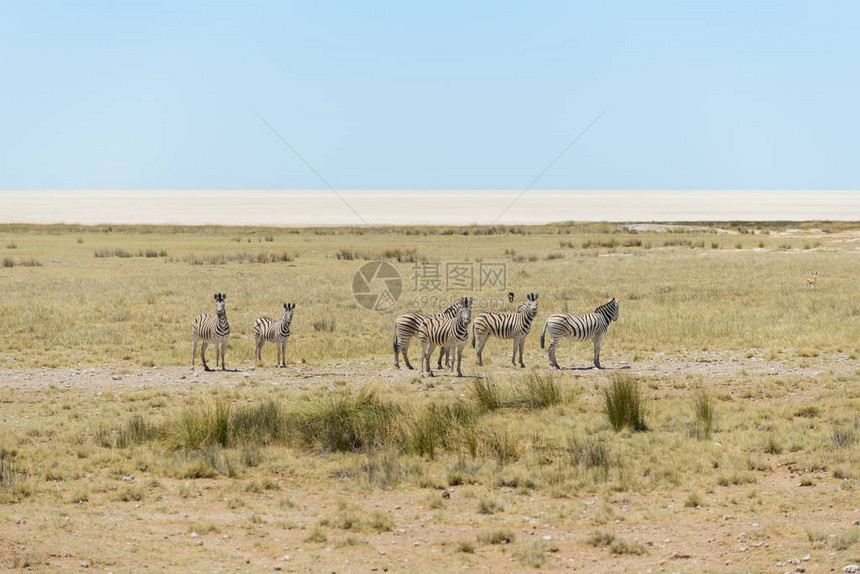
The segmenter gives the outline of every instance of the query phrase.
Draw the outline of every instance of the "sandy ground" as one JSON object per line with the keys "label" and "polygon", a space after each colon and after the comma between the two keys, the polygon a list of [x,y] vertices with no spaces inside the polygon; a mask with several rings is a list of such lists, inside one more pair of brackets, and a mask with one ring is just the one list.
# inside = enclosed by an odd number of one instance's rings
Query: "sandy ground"
{"label": "sandy ground", "polygon": [[[855,493],[840,491],[840,482],[825,471],[799,469],[788,463],[757,474],[757,484],[720,487],[715,494],[705,494],[702,508],[685,508],[686,490],[645,493],[619,493],[611,499],[585,493],[557,499],[545,492],[469,485],[419,489],[406,487],[388,491],[361,491],[350,478],[315,485],[296,475],[286,461],[282,472],[274,473],[275,490],[256,491],[237,486],[242,505],[234,505],[220,493],[227,479],[183,481],[159,476],[158,496],[101,504],[96,493],[87,504],[66,504],[57,509],[38,503],[21,503],[0,508],[0,571],[32,562],[32,571],[212,571],[367,572],[533,571],[514,551],[530,542],[547,549],[544,569],[589,572],[811,572],[840,571],[854,556],[808,540],[805,532],[821,529],[851,529],[860,524],[860,500]],[[359,371],[377,380],[414,384],[414,373],[377,360],[347,360],[316,367],[294,365],[282,370],[239,364],[229,372],[204,372],[186,367],[123,368],[119,367],[14,370],[0,370],[0,388],[10,391],[16,401],[34,401],[61,388],[85,397],[152,389],[170,391],[244,385],[280,385],[292,388],[335,388],[337,381],[355,381],[350,375]],[[649,361],[607,364],[647,378],[675,372],[699,373],[733,397],[742,391],[731,380],[741,372],[766,380],[787,375],[814,375],[821,371],[849,376],[857,370],[857,361],[838,355],[818,358],[801,368],[774,361],[750,360],[728,353],[702,353],[682,358],[656,357]],[[351,531],[330,527],[327,540],[311,541],[308,536],[322,517],[337,521],[345,502],[365,515],[382,512],[394,520],[391,531]],[[614,555],[584,542],[597,529],[644,546],[644,555]],[[504,545],[479,545],[471,552],[458,551],[457,545],[481,532],[503,527],[515,533],[517,546],[508,551]],[[574,382],[585,384],[603,374],[580,363],[568,367]],[[492,515],[477,513],[477,501],[488,495],[504,503],[504,512]],[[422,391],[433,393],[468,382],[444,375]],[[105,489],[148,484],[146,477],[129,475]],[[802,477],[812,477],[815,487],[802,486]]]}
{"label": "sandy ground", "polygon": [[[200,225],[206,224],[284,226],[349,225],[408,225],[539,224],[563,221],[741,221],[860,220],[860,191],[736,191],[582,190],[530,190],[522,194],[517,190],[345,190],[250,190],[0,190],[0,223],[157,224]],[[515,199],[512,208],[501,214]]]}

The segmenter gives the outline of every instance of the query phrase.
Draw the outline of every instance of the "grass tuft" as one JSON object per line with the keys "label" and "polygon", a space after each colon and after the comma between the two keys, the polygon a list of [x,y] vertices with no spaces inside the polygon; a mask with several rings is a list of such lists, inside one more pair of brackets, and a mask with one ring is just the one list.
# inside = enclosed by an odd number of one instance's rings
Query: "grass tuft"
{"label": "grass tuft", "polygon": [[639,381],[629,374],[614,374],[611,383],[604,390],[605,405],[604,410],[613,429],[617,432],[627,427],[636,432],[648,430],[645,422]]}
{"label": "grass tuft", "polygon": [[496,385],[490,377],[474,379],[470,389],[471,397],[479,406],[483,411],[492,411],[502,407],[502,402],[501,397],[498,389]]}
{"label": "grass tuft", "polygon": [[547,557],[545,545],[542,541],[533,541],[516,551],[515,556],[520,563],[525,566],[538,569],[545,565],[548,559]]}
{"label": "grass tuft", "polygon": [[571,458],[571,463],[583,470],[598,469],[603,475],[605,480],[608,476],[613,459],[611,449],[606,439],[601,436],[587,435],[584,439],[580,440],[574,435],[568,446],[568,452]]}
{"label": "grass tuft", "polygon": [[716,397],[708,389],[698,389],[693,398],[693,411],[695,418],[694,428],[692,433],[696,438],[703,439],[710,438],[715,428],[716,410]]}
{"label": "grass tuft", "polygon": [[858,434],[858,426],[860,426],[860,418],[850,423],[834,424],[831,430],[831,443],[835,449],[842,449],[850,446],[857,442]]}
{"label": "grass tuft", "polygon": [[542,409],[561,404],[563,398],[561,388],[559,384],[555,373],[548,371],[538,371],[535,369],[523,377],[522,381],[518,389],[518,402],[524,406],[531,409]]}
{"label": "grass tuft", "polygon": [[295,430],[300,441],[306,445],[314,445],[324,451],[345,452],[354,451],[377,444],[384,444],[392,438],[395,419],[402,411],[399,407],[380,398],[374,391],[362,390],[357,395],[341,394],[308,405],[297,414],[295,422]]}
{"label": "grass tuft", "polygon": [[515,533],[509,528],[502,527],[480,532],[477,535],[477,539],[480,544],[489,544],[493,545],[508,544],[515,542]]}

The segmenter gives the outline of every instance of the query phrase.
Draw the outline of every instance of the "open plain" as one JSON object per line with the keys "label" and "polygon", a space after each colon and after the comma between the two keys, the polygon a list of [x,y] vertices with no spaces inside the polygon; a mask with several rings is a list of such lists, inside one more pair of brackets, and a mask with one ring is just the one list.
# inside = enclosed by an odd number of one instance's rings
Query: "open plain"
{"label": "open plain", "polygon": [[[441,572],[558,569],[587,572],[822,572],[860,563],[860,298],[860,226],[854,222],[694,222],[681,225],[594,223],[516,226],[310,228],[150,226],[2,225],[0,233],[0,568],[39,571]],[[539,313],[525,346],[526,370],[510,366],[510,342],[490,339],[480,368],[469,345],[460,378],[438,371],[433,378],[393,365],[392,328],[395,315],[415,308],[434,313],[465,294],[483,309],[514,311],[529,292],[539,293]],[[620,314],[602,343],[603,370],[591,369],[591,344],[564,341],[558,350],[562,371],[551,371],[538,339],[546,317],[555,312],[588,313],[611,297],[621,298]],[[202,312],[213,313],[215,292],[224,292],[231,333],[225,372],[191,369],[191,320]],[[275,368],[275,345],[264,346],[262,364],[253,363],[253,321],[262,314],[278,318],[284,302],[296,302],[286,368]],[[400,289],[376,278],[368,283],[371,293],[398,292],[395,305],[369,311],[354,296],[358,268],[381,259],[400,272]],[[616,427],[610,403],[626,389],[641,408],[635,421]],[[409,361],[418,365],[419,344],[412,342]]]}

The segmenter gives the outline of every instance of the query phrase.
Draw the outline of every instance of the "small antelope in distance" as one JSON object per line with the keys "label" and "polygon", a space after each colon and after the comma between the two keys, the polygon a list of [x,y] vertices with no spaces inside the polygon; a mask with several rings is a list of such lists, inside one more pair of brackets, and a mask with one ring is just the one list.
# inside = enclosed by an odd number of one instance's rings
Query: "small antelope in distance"
{"label": "small antelope in distance", "polygon": [[818,274],[817,270],[811,274],[811,276],[806,280],[807,284],[807,288],[815,288]]}
{"label": "small antelope in distance", "polygon": [[266,316],[258,318],[254,323],[255,347],[255,358],[258,362],[262,362],[261,353],[261,349],[266,341],[275,342],[277,350],[277,367],[286,367],[286,347],[291,331],[291,324],[295,303],[285,303],[283,316],[278,322]]}
{"label": "small antelope in distance", "polygon": [[216,368],[220,357],[221,371],[225,370],[224,361],[230,329],[227,319],[225,304],[226,294],[217,293],[214,295],[216,311],[216,315],[205,313],[201,314],[195,318],[192,324],[192,368],[193,370],[197,348],[198,338],[202,341],[200,352],[202,363],[206,371],[212,370],[208,367],[205,358],[205,349],[209,343],[213,343],[215,347],[216,359]]}

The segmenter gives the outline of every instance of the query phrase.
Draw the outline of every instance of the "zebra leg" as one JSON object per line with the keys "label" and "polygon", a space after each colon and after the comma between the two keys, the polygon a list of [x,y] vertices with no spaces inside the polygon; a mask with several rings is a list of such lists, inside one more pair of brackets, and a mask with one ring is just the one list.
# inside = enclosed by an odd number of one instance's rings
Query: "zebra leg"
{"label": "zebra leg", "polygon": [[264,341],[263,337],[255,337],[255,359],[258,363],[262,363],[261,351]]}
{"label": "zebra leg", "polygon": [[286,337],[282,342],[282,367],[286,368],[286,349],[288,341]]}
{"label": "zebra leg", "polygon": [[209,343],[205,340],[201,342],[200,350],[201,360],[205,371],[209,371],[210,370],[206,362],[205,355],[205,351]]}
{"label": "zebra leg", "polygon": [[478,361],[477,362],[479,366],[483,366],[482,357],[483,350],[487,342],[489,337],[489,333],[483,333],[478,336],[476,351]]}
{"label": "zebra leg", "polygon": [[[431,361],[432,355],[435,349],[435,344],[429,342],[425,351],[424,346],[422,342],[422,371],[427,373],[430,377],[434,376],[431,369]],[[426,364],[426,372],[424,370]]]}
{"label": "zebra leg", "polygon": [[198,339],[196,335],[195,334],[192,338],[192,369],[193,369],[195,362],[195,355],[196,357]]}
{"label": "zebra leg", "polygon": [[462,378],[461,365],[463,353],[463,349],[466,343],[464,342],[457,345],[457,376]]}
{"label": "zebra leg", "polygon": [[602,369],[599,358],[601,345],[602,337],[598,337],[594,339],[594,366],[598,369]]}
{"label": "zebra leg", "polygon": [[525,366],[523,360],[523,354],[525,338],[524,336],[519,339],[518,343],[519,353],[519,365],[521,368],[525,368]]}
{"label": "zebra leg", "polygon": [[[443,367],[442,361],[443,359],[443,355],[447,359],[449,350],[445,346],[440,346],[440,351],[438,356],[437,369],[442,371]],[[447,366],[447,360],[446,361]]]}
{"label": "zebra leg", "polygon": [[[408,369],[413,370],[415,369],[410,363],[408,357],[408,350],[410,343],[409,339],[402,344],[401,349],[402,355],[405,363]],[[423,370],[423,365],[422,368]]]}
{"label": "zebra leg", "polygon": [[557,362],[556,355],[558,340],[553,334],[548,349],[548,355],[550,362],[550,367],[557,369],[561,369]]}

